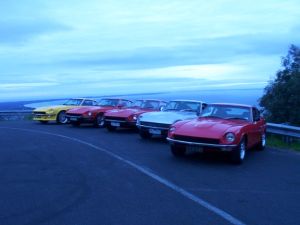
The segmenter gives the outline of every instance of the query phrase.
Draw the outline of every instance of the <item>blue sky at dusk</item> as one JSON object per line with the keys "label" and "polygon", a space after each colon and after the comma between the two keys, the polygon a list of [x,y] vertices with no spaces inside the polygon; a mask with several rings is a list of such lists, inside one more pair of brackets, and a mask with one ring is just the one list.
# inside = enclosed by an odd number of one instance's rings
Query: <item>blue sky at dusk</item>
{"label": "blue sky at dusk", "polygon": [[283,1],[269,0],[258,1],[218,0],[205,1],[195,0],[184,1],[180,0],[167,1],[163,0],[87,0],[83,1],[75,0],[21,0],[2,0],[0,6],[0,101],[103,95],[170,91],[197,90],[245,88],[263,88],[280,67],[281,56],[285,56],[290,44],[300,45],[300,0],[287,0]]}

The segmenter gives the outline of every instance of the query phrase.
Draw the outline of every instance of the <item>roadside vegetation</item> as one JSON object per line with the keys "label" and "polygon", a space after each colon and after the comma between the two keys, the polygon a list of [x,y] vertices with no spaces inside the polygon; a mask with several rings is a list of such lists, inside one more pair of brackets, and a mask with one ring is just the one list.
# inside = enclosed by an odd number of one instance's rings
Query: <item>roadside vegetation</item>
{"label": "roadside vegetation", "polygon": [[268,122],[279,123],[284,123],[296,126],[300,126],[300,48],[294,45],[291,45],[289,50],[287,56],[282,58],[282,68],[277,72],[274,80],[269,81],[269,84],[265,87],[264,94],[260,100],[260,106],[262,106],[264,110],[264,115]]}
{"label": "roadside vegetation", "polygon": [[283,149],[287,149],[294,150],[300,152],[300,140],[298,139],[292,139],[288,140],[284,137],[279,135],[272,134],[268,134],[267,137],[267,146],[270,147]]}

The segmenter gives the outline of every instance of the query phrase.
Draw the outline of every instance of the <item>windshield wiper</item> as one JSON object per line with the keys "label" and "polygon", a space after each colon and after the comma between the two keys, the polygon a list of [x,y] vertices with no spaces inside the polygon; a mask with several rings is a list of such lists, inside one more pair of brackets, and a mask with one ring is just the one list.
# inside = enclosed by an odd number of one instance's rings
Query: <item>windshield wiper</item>
{"label": "windshield wiper", "polygon": [[237,117],[230,117],[226,118],[228,120],[233,119],[231,120],[236,120],[236,119],[240,120],[244,120],[248,121],[248,119]]}
{"label": "windshield wiper", "polygon": [[217,116],[211,115],[207,116],[201,116],[199,117],[206,118],[218,118],[223,119],[225,118]]}

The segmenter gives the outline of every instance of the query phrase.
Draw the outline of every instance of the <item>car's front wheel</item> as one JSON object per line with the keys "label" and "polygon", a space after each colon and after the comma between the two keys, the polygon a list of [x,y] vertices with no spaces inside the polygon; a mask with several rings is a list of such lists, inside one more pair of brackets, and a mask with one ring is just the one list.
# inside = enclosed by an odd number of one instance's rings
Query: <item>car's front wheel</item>
{"label": "car's front wheel", "polygon": [[246,143],[245,138],[242,138],[242,139],[237,147],[237,148],[234,149],[231,153],[231,159],[232,163],[236,164],[240,164],[244,161],[246,154]]}
{"label": "car's front wheel", "polygon": [[68,120],[66,116],[66,112],[64,111],[62,111],[58,113],[57,118],[57,123],[61,124],[65,124],[69,121]]}
{"label": "car's front wheel", "polygon": [[186,148],[184,146],[172,145],[171,146],[171,152],[174,156],[179,157],[180,157],[184,156],[186,152]]}
{"label": "car's front wheel", "polygon": [[104,127],[105,122],[104,119],[104,115],[102,114],[98,114],[94,123],[94,126],[97,127]]}
{"label": "car's front wheel", "polygon": [[144,130],[140,130],[139,133],[141,138],[146,139],[148,139],[152,137],[152,136],[148,131]]}

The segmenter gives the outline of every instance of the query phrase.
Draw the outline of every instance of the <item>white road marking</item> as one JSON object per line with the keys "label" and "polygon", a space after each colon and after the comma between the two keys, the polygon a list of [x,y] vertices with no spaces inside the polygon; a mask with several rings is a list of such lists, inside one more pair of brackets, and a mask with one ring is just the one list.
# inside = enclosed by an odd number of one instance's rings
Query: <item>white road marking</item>
{"label": "white road marking", "polygon": [[199,197],[189,192],[175,184],[160,176],[137,164],[118,155],[109,151],[109,150],[102,148],[85,141],[75,138],[63,135],[47,132],[28,129],[17,128],[5,127],[0,127],[2,129],[7,129],[24,131],[49,135],[58,137],[71,140],[72,141],[86,145],[92,148],[100,151],[131,166],[142,173],[148,176],[162,184],[177,192],[201,206],[218,215],[232,224],[237,225],[244,225],[246,224],[223,210],[216,207]]}

